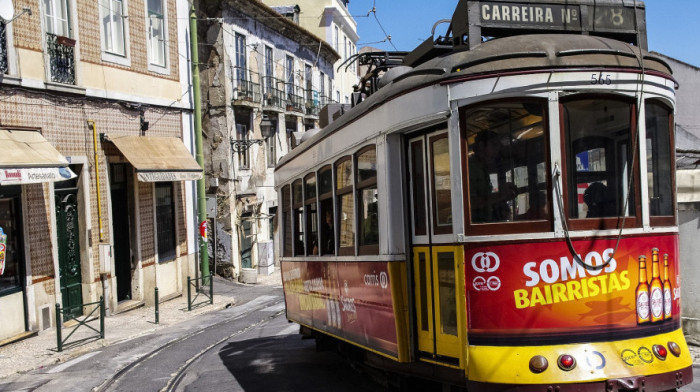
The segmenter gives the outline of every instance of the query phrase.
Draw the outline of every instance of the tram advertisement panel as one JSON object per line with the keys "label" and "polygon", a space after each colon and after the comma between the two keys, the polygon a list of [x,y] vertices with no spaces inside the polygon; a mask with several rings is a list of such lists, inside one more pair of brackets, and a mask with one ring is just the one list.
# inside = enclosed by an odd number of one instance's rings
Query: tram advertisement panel
{"label": "tram advertisement panel", "polygon": [[315,262],[282,262],[282,275],[288,318],[316,329],[321,330],[357,343],[363,346],[394,356],[398,356],[396,326],[392,300],[388,266],[387,262],[364,262],[358,263],[313,261]]}
{"label": "tram advertisement panel", "polygon": [[[516,337],[522,341],[524,334],[538,340],[561,337],[588,339],[614,334],[621,338],[674,330],[680,327],[680,282],[678,258],[678,239],[676,235],[627,238],[621,240],[616,250],[617,238],[572,241],[573,247],[579,255],[581,263],[576,261],[565,241],[485,246],[476,246],[465,250],[468,324],[470,341],[486,343]],[[583,264],[599,268],[586,268]]]}

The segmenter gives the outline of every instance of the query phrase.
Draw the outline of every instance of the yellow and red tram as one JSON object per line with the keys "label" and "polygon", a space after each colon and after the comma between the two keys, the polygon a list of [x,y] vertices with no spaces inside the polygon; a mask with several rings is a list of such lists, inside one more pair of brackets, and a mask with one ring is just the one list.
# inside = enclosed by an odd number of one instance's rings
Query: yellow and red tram
{"label": "yellow and red tram", "polygon": [[[692,381],[692,361],[680,325],[680,278],[677,216],[675,203],[673,119],[676,83],[666,62],[643,50],[643,3],[552,1],[547,2],[461,1],[452,20],[451,37],[429,41],[403,58],[402,66],[390,68],[391,54],[364,57],[377,61],[370,95],[284,157],[274,171],[281,204],[278,235],[287,317],[313,336],[356,347],[362,360],[396,372],[434,380],[474,391],[671,391]],[[592,14],[608,16],[611,24],[585,19]],[[533,34],[537,28],[548,28],[547,34]],[[517,26],[509,25],[517,11]],[[496,38],[481,42],[483,34]],[[618,31],[611,25],[622,20]]]}

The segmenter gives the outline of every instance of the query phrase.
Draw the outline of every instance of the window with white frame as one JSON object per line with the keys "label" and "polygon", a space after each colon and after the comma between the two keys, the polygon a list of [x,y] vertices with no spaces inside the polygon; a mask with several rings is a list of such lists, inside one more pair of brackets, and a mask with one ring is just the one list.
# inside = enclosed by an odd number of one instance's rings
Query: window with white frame
{"label": "window with white frame", "polygon": [[247,79],[246,75],[247,71],[246,44],[246,36],[245,36],[236,32],[235,36],[236,76],[237,81],[240,83],[246,81]]}
{"label": "window with white frame", "polygon": [[52,34],[59,36],[71,37],[70,16],[70,11],[68,3],[68,0],[44,0],[45,22],[46,32]]}
{"label": "window with white frame", "polygon": [[148,22],[147,20],[148,31],[149,63],[155,65],[166,68],[167,64],[166,49],[167,51],[166,38],[165,8],[163,0],[147,0]]}
{"label": "window with white frame", "polygon": [[99,0],[102,29],[102,47],[104,51],[114,54],[122,56],[126,54],[124,17],[125,16],[125,5],[123,0]]}

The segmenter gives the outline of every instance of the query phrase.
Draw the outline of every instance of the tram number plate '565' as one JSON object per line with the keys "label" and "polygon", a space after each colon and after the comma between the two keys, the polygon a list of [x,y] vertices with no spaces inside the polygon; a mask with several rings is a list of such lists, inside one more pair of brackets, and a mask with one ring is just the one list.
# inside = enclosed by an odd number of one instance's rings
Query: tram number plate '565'
{"label": "tram number plate '565'", "polygon": [[611,85],[612,83],[611,74],[603,75],[603,73],[598,73],[600,74],[592,74],[591,79],[591,84],[596,85]]}

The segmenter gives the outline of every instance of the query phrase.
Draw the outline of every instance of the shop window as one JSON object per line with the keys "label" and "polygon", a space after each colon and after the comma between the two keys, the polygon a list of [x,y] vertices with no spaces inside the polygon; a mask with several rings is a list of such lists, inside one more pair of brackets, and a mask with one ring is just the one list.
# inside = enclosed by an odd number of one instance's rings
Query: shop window
{"label": "shop window", "polygon": [[15,293],[22,290],[23,274],[23,251],[22,232],[21,209],[21,186],[2,186],[0,189],[0,296]]}
{"label": "shop window", "polygon": [[172,260],[176,258],[176,238],[175,209],[173,195],[173,185],[169,182],[160,182],[155,184],[156,200],[156,222],[158,254],[158,260],[161,262]]}
{"label": "shop window", "polygon": [[335,165],[336,181],[337,211],[338,233],[338,255],[355,255],[355,213],[353,191],[353,178],[352,161],[351,157],[344,157]]}
{"label": "shop window", "polygon": [[378,197],[376,178],[377,173],[376,168],[376,149],[374,145],[359,152],[357,156],[357,184],[359,229],[359,250],[360,254],[378,254],[379,234],[379,220]]}
{"label": "shop window", "polygon": [[619,100],[594,98],[585,98],[562,103],[564,140],[566,151],[566,168],[567,216],[571,219],[583,219],[600,221],[598,223],[588,222],[573,223],[572,228],[617,228],[617,219],[608,219],[606,223],[604,218],[616,218],[620,216],[628,216],[626,227],[637,225],[634,219],[636,208],[635,197],[635,182],[629,180],[633,172],[632,149],[633,125],[632,121],[633,105]]}
{"label": "shop window", "polygon": [[[646,117],[646,139],[647,171],[649,206],[649,213],[652,218],[652,223],[664,225],[664,221],[654,220],[654,217],[674,217],[674,185],[672,173],[671,130],[672,120],[670,110],[658,102],[652,102],[645,105]],[[674,219],[666,220],[665,224],[674,225]]]}

